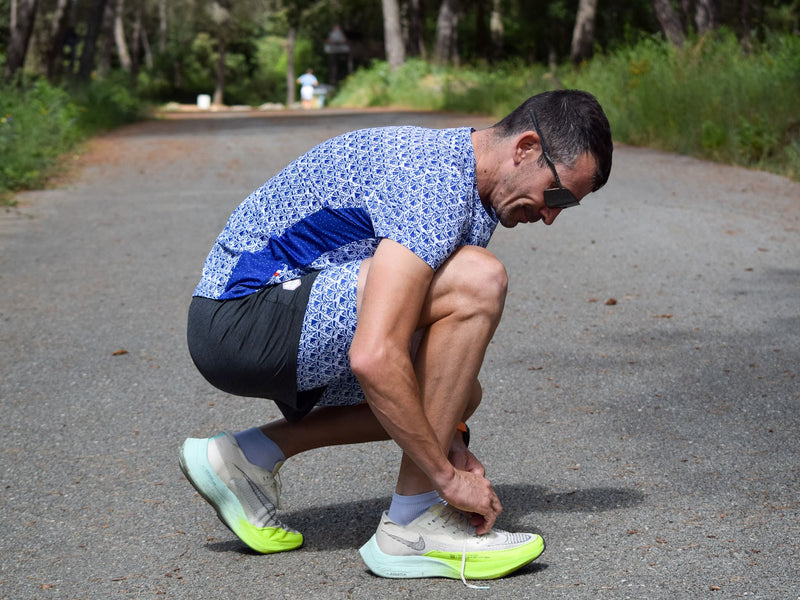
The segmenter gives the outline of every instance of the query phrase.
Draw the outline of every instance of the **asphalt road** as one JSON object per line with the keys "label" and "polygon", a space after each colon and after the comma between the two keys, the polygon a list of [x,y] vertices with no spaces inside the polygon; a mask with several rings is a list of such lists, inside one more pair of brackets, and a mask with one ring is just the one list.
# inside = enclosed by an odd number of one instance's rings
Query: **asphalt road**
{"label": "asphalt road", "polygon": [[499,526],[543,534],[549,547],[538,561],[485,590],[468,590],[457,580],[382,580],[368,573],[356,550],[372,534],[391,493],[399,453],[391,442],[321,450],[288,461],[283,470],[285,521],[306,534],[306,546],[295,552],[261,557],[249,551],[224,528],[179,472],[176,453],[184,438],[246,428],[278,415],[270,402],[231,397],[209,387],[192,366],[185,345],[185,311],[207,252],[234,207],[264,180],[313,144],[339,132],[365,126],[412,123],[438,127],[489,123],[472,117],[382,112],[363,114],[329,111],[305,114],[187,116],[129,127],[93,141],[86,155],[75,159],[74,175],[52,190],[20,194],[18,207],[0,216],[0,597],[12,599],[174,598],[179,599],[576,598],[800,598],[800,380],[800,185],[775,176],[642,149],[618,147],[610,184],[548,228],[539,224],[498,231],[490,247],[507,265],[511,279],[506,312],[483,368],[484,403],[471,422],[475,447],[505,506]]}

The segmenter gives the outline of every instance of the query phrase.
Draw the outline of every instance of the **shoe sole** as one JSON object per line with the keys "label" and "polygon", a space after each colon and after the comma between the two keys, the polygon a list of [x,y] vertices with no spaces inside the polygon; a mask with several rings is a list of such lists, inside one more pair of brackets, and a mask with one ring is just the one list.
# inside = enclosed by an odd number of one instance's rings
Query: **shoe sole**
{"label": "shoe sole", "polygon": [[[359,551],[363,560],[372,572],[379,576],[389,578],[418,578],[441,577],[455,579],[462,579],[462,554],[458,552],[433,552],[420,556],[397,556],[389,555],[380,550],[375,534]],[[545,548],[544,539],[537,537],[521,547],[505,550],[467,553],[463,574],[466,579],[494,579],[502,577],[528,564],[540,556]]]}
{"label": "shoe sole", "polygon": [[234,494],[214,472],[208,461],[208,439],[199,439],[189,438],[184,443],[181,449],[179,461],[181,471],[199,494],[214,508],[219,519],[227,527],[248,546],[257,552],[264,554],[286,551],[300,547],[304,542],[302,534],[275,527],[258,528],[249,522],[239,501]]}

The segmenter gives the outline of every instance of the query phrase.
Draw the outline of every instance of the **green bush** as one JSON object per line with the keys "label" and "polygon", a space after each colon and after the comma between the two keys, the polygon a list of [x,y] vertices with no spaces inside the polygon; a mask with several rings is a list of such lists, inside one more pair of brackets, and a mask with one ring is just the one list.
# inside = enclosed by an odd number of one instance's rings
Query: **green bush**
{"label": "green bush", "polygon": [[73,101],[80,106],[78,126],[83,137],[125,124],[140,120],[146,115],[146,107],[139,97],[133,94],[130,88],[129,75],[123,72],[114,72],[108,78],[92,80],[89,84],[75,87],[70,90]]}
{"label": "green bush", "polygon": [[0,195],[12,190],[30,188],[40,184],[48,167],[52,165],[58,156],[67,151],[80,137],[77,125],[79,110],[67,93],[41,80],[24,89],[8,85],[0,90]]}
{"label": "green bush", "polygon": [[129,91],[122,79],[99,80],[67,90],[52,85],[43,80],[0,86],[0,198],[8,199],[8,192],[40,186],[60,156],[70,151],[77,143],[93,134],[142,117],[142,105]]}
{"label": "green bush", "polygon": [[680,49],[658,39],[649,39],[606,56],[596,57],[582,69],[573,71],[563,77],[569,86],[585,89],[595,94],[606,109],[616,139],[636,145],[643,145],[724,162],[760,168],[800,178],[796,163],[800,132],[800,112],[797,107],[800,96],[800,40],[797,36],[770,34],[749,52],[744,52],[732,32],[723,30],[696,40]]}
{"label": "green bush", "polygon": [[359,70],[347,80],[331,104],[354,107],[387,106],[467,112],[503,116],[532,94],[559,87],[585,89],[597,96],[607,113],[617,141],[778,172],[800,180],[800,112],[797,107],[800,94],[800,36],[769,33],[748,52],[744,52],[734,34],[723,29],[678,48],[656,36],[596,57],[580,66],[564,65],[553,72],[543,66],[516,61],[488,67],[462,68],[434,67],[413,59],[392,73],[385,62],[376,62],[368,69]]}

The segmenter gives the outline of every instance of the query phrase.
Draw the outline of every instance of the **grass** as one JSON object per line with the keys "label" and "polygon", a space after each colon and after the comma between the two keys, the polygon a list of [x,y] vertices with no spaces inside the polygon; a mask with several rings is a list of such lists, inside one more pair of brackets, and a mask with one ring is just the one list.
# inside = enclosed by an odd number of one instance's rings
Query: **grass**
{"label": "grass", "polygon": [[768,170],[800,180],[800,39],[790,35],[771,35],[750,53],[744,53],[733,35],[723,31],[712,37],[702,38],[681,50],[657,40],[645,40],[635,46],[595,60],[565,77],[565,84],[593,91],[607,111],[616,139],[636,145],[647,146],[727,163]]}
{"label": "grass", "polygon": [[517,62],[496,66],[458,69],[431,66],[419,61],[410,61],[393,73],[381,61],[349,78],[332,102],[335,107],[392,106],[488,114],[501,118],[531,94],[559,87],[578,88],[592,92],[604,106],[617,141],[666,150],[717,161],[772,171],[800,181],[800,61],[800,37],[787,34],[769,34],[749,52],[744,52],[733,34],[723,30],[679,48],[653,37],[607,54],[600,54],[580,67],[565,65],[552,71],[540,65]]}

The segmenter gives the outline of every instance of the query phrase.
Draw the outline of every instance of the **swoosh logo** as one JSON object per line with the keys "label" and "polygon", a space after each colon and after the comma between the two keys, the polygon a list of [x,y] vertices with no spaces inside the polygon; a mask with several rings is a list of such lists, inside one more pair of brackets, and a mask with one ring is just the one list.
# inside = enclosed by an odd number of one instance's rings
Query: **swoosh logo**
{"label": "swoosh logo", "polygon": [[415,551],[420,552],[425,549],[425,543],[421,535],[418,540],[413,542],[398,536],[392,534],[388,532],[385,532],[387,536],[397,541]]}
{"label": "swoosh logo", "polygon": [[269,517],[272,519],[276,517],[276,507],[261,488],[237,465],[234,465],[240,472],[250,487],[256,497],[267,510]]}

